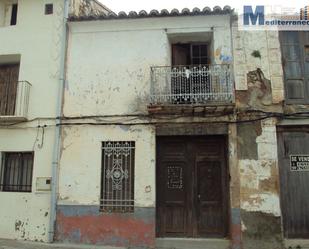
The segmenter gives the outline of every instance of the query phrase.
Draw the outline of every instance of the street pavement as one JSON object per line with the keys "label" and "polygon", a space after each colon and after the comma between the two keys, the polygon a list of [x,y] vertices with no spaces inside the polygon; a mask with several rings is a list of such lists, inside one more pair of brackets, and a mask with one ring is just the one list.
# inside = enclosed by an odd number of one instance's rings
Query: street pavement
{"label": "street pavement", "polygon": [[52,243],[52,244],[37,242],[20,241],[12,240],[0,239],[0,249],[127,249],[123,247],[98,246],[89,245],[69,244]]}

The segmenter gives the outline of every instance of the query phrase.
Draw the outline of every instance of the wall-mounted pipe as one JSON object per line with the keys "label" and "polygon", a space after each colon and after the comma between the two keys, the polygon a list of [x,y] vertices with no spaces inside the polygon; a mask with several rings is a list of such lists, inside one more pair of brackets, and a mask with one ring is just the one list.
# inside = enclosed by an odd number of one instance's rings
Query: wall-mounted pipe
{"label": "wall-mounted pipe", "polygon": [[[62,122],[60,118],[56,120],[55,140],[53,149],[52,170],[52,182],[50,210],[50,218],[48,242],[50,243],[54,242],[56,219],[57,209],[58,187],[58,173],[60,156],[61,146],[61,125],[58,125]],[[62,108],[64,92],[65,82],[65,71],[67,40],[68,31],[67,25],[67,21],[69,13],[69,0],[65,0],[63,4],[64,4],[63,9],[63,15],[62,28],[63,30],[61,42],[61,48],[60,71],[60,75],[58,87],[57,104],[57,116],[60,117],[62,116]]]}

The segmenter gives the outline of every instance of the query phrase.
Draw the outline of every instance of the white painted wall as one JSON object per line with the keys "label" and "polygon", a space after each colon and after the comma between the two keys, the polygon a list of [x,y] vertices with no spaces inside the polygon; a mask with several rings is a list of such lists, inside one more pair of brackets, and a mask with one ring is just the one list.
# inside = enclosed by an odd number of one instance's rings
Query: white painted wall
{"label": "white painted wall", "polygon": [[[23,0],[18,2],[18,14],[16,26],[0,26],[0,53],[1,63],[10,62],[5,60],[7,58],[13,58],[20,54],[20,67],[19,80],[28,80],[32,85],[30,95],[28,117],[30,119],[46,117],[56,117],[56,105],[59,81],[60,59],[60,51],[62,31],[63,0]],[[54,120],[49,122],[41,120],[18,125],[10,128],[0,127],[0,152],[21,151],[34,151],[34,166],[32,188],[32,193],[18,193],[0,192],[0,198],[1,202],[0,209],[0,238],[20,239],[44,241],[48,240],[48,233],[50,206],[50,193],[40,193],[36,191],[36,177],[51,177],[52,154],[54,142],[55,127],[52,126],[45,129],[44,144],[41,149],[36,146],[42,142],[42,130],[38,131],[35,127],[39,124],[54,124]],[[45,3],[54,3],[54,15],[44,15]],[[6,1],[0,0],[0,10]],[[36,137],[38,140],[35,145]],[[5,55],[14,55],[13,57]]]}
{"label": "white painted wall", "polygon": [[[50,192],[40,192],[36,191],[36,178],[50,176],[51,174],[52,151],[54,142],[54,128],[49,128],[45,130],[44,145],[42,149],[38,148],[37,144],[41,144],[41,131],[39,137],[39,141],[34,145],[37,132],[37,129],[4,129],[0,128],[0,151],[10,152],[11,151],[34,151],[34,162],[32,184],[32,193],[26,193],[0,192],[1,205],[0,206],[0,215],[1,219],[0,228],[0,238],[35,240],[41,241],[47,241],[50,207]],[[16,224],[20,224],[20,226],[16,226]]]}
{"label": "white painted wall", "polygon": [[[67,83],[65,92],[64,111],[64,116],[119,115],[145,114],[149,103],[150,85],[150,66],[171,66],[171,47],[170,40],[175,41],[176,37],[181,41],[196,40],[194,36],[205,37],[213,37],[211,54],[214,62],[219,64],[224,62],[220,54],[223,53],[231,59],[231,38],[229,16],[195,16],[193,17],[170,17],[76,22],[70,23],[67,65]],[[94,126],[84,126],[63,127],[63,145],[60,166],[60,180],[59,187],[60,199],[58,204],[69,205],[99,205],[100,192],[101,160],[101,147],[103,141],[136,141],[135,170],[135,207],[155,207],[155,131],[153,125],[114,126],[116,125]],[[215,51],[219,52],[216,56]]]}
{"label": "white painted wall", "polygon": [[136,126],[75,126],[63,128],[63,149],[60,164],[59,193],[60,193],[58,205],[100,205],[102,154],[102,141],[135,141],[135,179],[134,184],[135,194],[135,207],[155,207],[155,128],[151,126],[138,125]]}
{"label": "white painted wall", "polygon": [[[178,37],[197,34],[207,34],[213,30],[214,38],[212,56],[218,49],[231,58],[231,38],[229,20],[229,16],[195,16],[193,17],[174,17],[131,19],[76,22],[70,23],[70,34],[68,58],[67,88],[65,95],[64,115],[68,116],[91,115],[107,115],[141,113],[146,112],[150,90],[150,66],[165,66],[170,65],[171,57],[169,37],[178,35]],[[219,54],[216,58],[216,63],[221,63]]]}

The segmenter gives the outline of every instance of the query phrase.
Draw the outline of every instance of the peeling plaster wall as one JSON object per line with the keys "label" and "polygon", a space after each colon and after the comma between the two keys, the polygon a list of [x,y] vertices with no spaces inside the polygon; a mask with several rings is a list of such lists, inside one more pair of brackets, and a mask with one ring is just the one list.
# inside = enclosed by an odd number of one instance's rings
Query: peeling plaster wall
{"label": "peeling plaster wall", "polygon": [[[237,124],[237,136],[238,166],[240,174],[240,210],[242,242],[243,248],[267,248],[278,249],[283,247],[280,200],[279,193],[279,177],[277,148],[276,127],[277,121],[274,117],[263,120],[254,122]],[[241,110],[260,110],[270,112],[283,112],[282,105],[284,98],[284,88],[283,75],[279,37],[277,31],[242,31],[238,30],[237,24],[233,23],[232,28],[234,63],[234,68],[236,95],[236,106]],[[258,58],[252,55],[253,51],[258,51],[262,57]]]}
{"label": "peeling plaster wall", "polygon": [[[235,78],[235,87],[237,91],[248,90],[247,73],[260,67],[266,78],[270,80],[271,84],[273,105],[283,101],[284,97],[283,68],[282,68],[280,44],[279,39],[279,35],[277,31],[239,31],[237,25],[235,22],[232,27],[233,39],[233,46]],[[261,55],[261,58],[257,58],[251,55],[253,51],[259,51]]]}
{"label": "peeling plaster wall", "polygon": [[[63,148],[61,158],[61,164],[59,179],[59,193],[57,223],[57,240],[65,241],[127,246],[146,246],[154,245],[155,231],[155,128],[151,126],[103,126],[95,127],[86,125],[81,127],[63,127]],[[102,141],[135,141],[135,172],[134,185],[135,209],[133,214],[108,214],[99,212],[100,200]]]}
{"label": "peeling plaster wall", "polygon": [[[276,119],[269,119],[264,121],[258,121],[254,123],[244,124],[239,124],[237,129],[238,139],[238,164],[240,172],[240,197],[243,239],[244,248],[280,248],[281,244],[281,237],[279,189],[278,157],[277,152],[276,125]],[[239,107],[243,105],[252,109],[256,109],[272,111],[277,111],[275,104],[282,102],[284,95],[283,91],[284,87],[282,70],[280,45],[278,37],[278,32],[272,31],[253,31],[247,32],[238,30],[235,23],[232,28],[233,36],[233,43],[235,83]],[[259,51],[262,58],[257,58],[252,55],[253,51]],[[273,228],[276,232],[273,237],[266,235],[274,233]],[[270,84],[269,91],[267,85],[261,86],[261,84]],[[249,226],[254,223],[255,228]],[[267,102],[270,95],[271,101]],[[262,245],[260,241],[267,243]],[[256,69],[260,67],[260,72]],[[258,75],[262,75],[262,80]]]}
{"label": "peeling plaster wall", "polygon": [[[80,126],[63,127],[63,145],[60,170],[59,197],[57,221],[57,239],[61,241],[69,241],[113,245],[154,247],[155,235],[155,158],[156,154],[155,143],[156,129],[151,125],[129,125],[133,122],[146,121],[138,117],[133,120],[127,117],[128,125]],[[74,22],[69,23],[69,36],[67,66],[67,81],[63,111],[65,116],[118,115],[147,114],[151,85],[150,70],[151,66],[171,66],[171,40],[185,41],[195,40],[199,37],[211,38],[211,54],[213,62],[218,64],[231,62],[232,58],[230,23],[230,16],[212,16],[199,16],[151,18]],[[101,142],[107,140],[131,140],[136,142],[135,171],[135,211],[131,214],[104,214],[99,212],[101,159]],[[240,219],[235,218],[235,226],[240,226]],[[194,120],[189,118],[185,122]],[[235,151],[231,154],[236,157]],[[238,206],[235,213],[240,210]]]}
{"label": "peeling plaster wall", "polygon": [[68,58],[68,74],[67,89],[65,96],[64,114],[68,116],[81,115],[108,115],[146,113],[149,102],[150,86],[150,66],[167,66],[171,64],[171,56],[169,36],[175,35],[179,37],[197,34],[213,32],[214,36],[212,55],[217,50],[216,63],[222,63],[231,57],[231,42],[229,16],[213,16],[173,17],[115,20],[75,22],[70,23],[70,34]]}
{"label": "peeling plaster wall", "polygon": [[[63,148],[60,162],[61,166],[59,178],[59,199],[58,203],[61,205],[99,205],[100,191],[102,144],[103,141],[135,141],[135,206],[140,207],[154,207],[155,201],[155,131],[153,126],[109,126],[97,127],[89,126],[75,127],[65,127],[63,130]],[[150,186],[151,191],[148,190]]]}
{"label": "peeling plaster wall", "polygon": [[[30,92],[28,115],[28,119],[44,117],[56,117],[56,105],[60,75],[60,62],[61,42],[63,23],[63,0],[30,0],[24,1],[18,0],[18,7],[17,26],[12,26],[0,27],[0,56],[5,55],[20,55],[20,65],[19,80],[24,80],[29,81],[32,85]],[[0,192],[0,198],[1,202],[0,209],[0,238],[19,239],[25,240],[48,241],[48,235],[50,207],[50,192],[43,193],[36,191],[36,181],[37,177],[51,177],[52,155],[53,151],[55,127],[45,128],[44,144],[41,150],[38,146],[42,141],[42,129],[38,130],[36,128],[40,121],[34,121],[14,126],[14,129],[10,128],[0,127],[0,152],[34,151],[34,162],[32,184],[32,193]],[[54,3],[54,15],[44,15],[45,3]],[[44,123],[52,125],[54,121]],[[6,63],[2,59],[1,62]]]}
{"label": "peeling plaster wall", "polygon": [[[59,196],[57,223],[57,239],[61,241],[69,241],[121,246],[134,246],[155,247],[155,162],[156,152],[155,143],[156,131],[154,125],[129,125],[137,121],[146,121],[137,116],[133,121],[127,116],[128,125],[80,126],[63,127],[63,145],[60,169]],[[171,48],[170,40],[175,38],[188,41],[197,34],[201,37],[213,37],[211,54],[216,63],[227,63],[231,58],[231,42],[229,16],[209,16],[152,18],[74,22],[69,23],[69,36],[67,66],[67,81],[63,111],[65,116],[118,115],[147,114],[150,92],[150,66],[171,66]],[[135,211],[131,214],[108,214],[99,212],[101,161],[101,150],[102,142],[107,140],[118,141],[135,141],[136,145],[135,164]]]}
{"label": "peeling plaster wall", "polygon": [[240,201],[242,226],[243,242],[244,248],[281,248],[282,244],[281,225],[281,215],[279,193],[279,183],[278,160],[277,150],[276,127],[276,119],[269,119],[262,121],[258,121],[254,123],[246,124],[238,126],[238,144],[239,158],[238,162],[240,173]]}

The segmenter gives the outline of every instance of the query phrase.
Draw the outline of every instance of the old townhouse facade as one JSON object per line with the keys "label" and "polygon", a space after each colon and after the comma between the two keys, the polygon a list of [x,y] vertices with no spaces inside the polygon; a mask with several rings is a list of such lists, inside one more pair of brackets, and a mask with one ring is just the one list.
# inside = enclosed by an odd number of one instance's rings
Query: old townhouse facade
{"label": "old townhouse facade", "polygon": [[57,205],[57,217],[56,240],[119,246],[173,248],[284,248],[308,245],[309,229],[308,224],[308,172],[304,162],[302,167],[291,167],[307,159],[307,82],[307,32],[245,31],[240,31],[237,25],[237,18],[229,6],[222,8],[187,9],[167,11],[135,12],[70,18],[67,57],[66,83],[63,108],[61,156],[59,174],[59,197]]}
{"label": "old townhouse facade", "polygon": [[[94,0],[48,1],[29,0],[16,2],[0,1],[0,13],[8,13],[0,21],[3,25],[0,29],[0,142],[1,160],[0,183],[1,212],[0,237],[5,238],[79,243],[146,248],[267,248],[272,249],[308,247],[309,231],[309,201],[307,190],[309,186],[308,155],[308,51],[309,41],[308,32],[242,31],[238,28],[236,15],[230,7],[215,8],[130,12],[116,14]],[[66,26],[66,15],[71,15]]]}
{"label": "old townhouse facade", "polygon": [[53,241],[55,215],[56,185],[55,169],[57,168],[58,140],[60,129],[56,126],[61,108],[61,87],[63,83],[64,60],[66,40],[66,21],[69,12],[77,16],[103,12],[107,13],[104,6],[99,4],[95,1],[90,2],[81,0],[64,1],[60,0],[29,0],[25,1],[17,0],[0,0],[0,7],[0,145],[0,204],[0,238],[40,241],[49,242]]}

